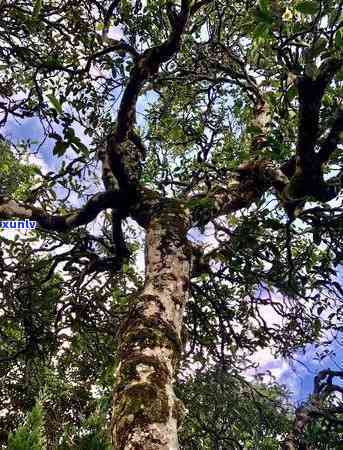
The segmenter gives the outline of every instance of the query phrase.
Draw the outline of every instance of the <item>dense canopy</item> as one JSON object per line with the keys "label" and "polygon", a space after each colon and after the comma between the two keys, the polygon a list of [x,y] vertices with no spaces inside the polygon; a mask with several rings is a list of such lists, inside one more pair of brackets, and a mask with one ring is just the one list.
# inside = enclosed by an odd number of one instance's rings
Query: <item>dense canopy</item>
{"label": "dense canopy", "polygon": [[[69,449],[166,450],[262,449],[301,449],[305,441],[324,449],[339,448],[342,422],[339,384],[332,384],[341,367],[322,376],[326,384],[294,419],[286,390],[267,376],[254,379],[259,363],[258,354],[288,358],[314,344],[320,359],[336,352],[342,326],[343,149],[343,1],[321,1],[121,0],[107,1],[0,0],[0,220],[31,219],[38,223],[37,229],[27,233],[0,230],[0,446],[18,450],[30,428],[38,430],[29,448]],[[15,435],[9,435],[31,410],[26,422]]]}

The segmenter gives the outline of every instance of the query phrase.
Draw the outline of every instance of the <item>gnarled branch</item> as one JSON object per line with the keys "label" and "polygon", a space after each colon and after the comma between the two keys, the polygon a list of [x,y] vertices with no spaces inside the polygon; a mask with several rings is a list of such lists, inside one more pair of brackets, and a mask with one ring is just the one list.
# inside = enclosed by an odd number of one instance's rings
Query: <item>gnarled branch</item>
{"label": "gnarled branch", "polygon": [[50,214],[43,210],[34,206],[25,204],[19,203],[11,199],[3,199],[0,203],[0,216],[6,218],[16,218],[29,219],[33,221],[37,221],[40,226],[46,230],[52,230],[61,232],[65,232],[72,229],[89,223],[95,219],[100,212],[108,208],[112,208],[121,209],[126,207],[128,199],[126,194],[119,191],[107,191],[95,195],[80,209],[65,215]]}
{"label": "gnarled branch", "polygon": [[[139,143],[133,129],[136,119],[136,105],[138,97],[146,81],[151,77],[156,75],[161,64],[169,60],[180,48],[182,36],[185,30],[186,25],[190,15],[191,3],[189,0],[182,0],[179,13],[170,14],[171,9],[171,5],[168,6],[170,23],[172,28],[167,40],[158,46],[148,49],[144,53],[138,57],[134,66],[131,72],[130,78],[123,95],[119,109],[116,128],[115,132],[109,137],[107,148],[112,171],[118,181],[120,188],[134,190],[139,177],[138,169],[143,158],[142,147]],[[129,139],[134,144],[127,149],[123,144]]]}

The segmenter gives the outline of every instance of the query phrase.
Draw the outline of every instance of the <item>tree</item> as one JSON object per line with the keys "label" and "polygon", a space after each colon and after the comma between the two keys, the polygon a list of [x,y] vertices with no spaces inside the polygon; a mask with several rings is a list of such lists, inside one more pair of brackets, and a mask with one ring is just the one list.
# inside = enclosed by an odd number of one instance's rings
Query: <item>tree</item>
{"label": "tree", "polygon": [[[190,408],[182,424],[180,435],[180,447],[191,450],[228,449],[245,449],[276,450],[280,448],[281,437],[291,430],[291,416],[286,391],[275,383],[271,385],[256,380],[252,383],[226,373],[220,367],[205,374],[197,374],[190,379],[177,384],[177,393]],[[77,449],[90,450],[110,448],[106,431],[106,421],[103,414],[104,410],[100,406],[93,415],[86,419],[80,428],[68,429],[64,432],[60,444],[55,447],[59,450],[72,450]],[[30,442],[42,428],[42,423],[38,423],[25,432],[26,441]],[[15,434],[16,442],[22,443],[22,425]],[[22,447],[13,446],[11,450],[18,450]]]}
{"label": "tree", "polygon": [[187,406],[189,410],[184,419],[180,435],[180,444],[181,448],[192,450],[225,449],[245,449],[276,450],[280,448],[281,441],[280,437],[285,435],[291,429],[290,422],[292,415],[287,393],[283,387],[275,383],[267,384],[259,380],[248,383],[246,379],[235,376],[217,368],[206,373],[197,374],[190,379],[177,385],[177,393]]}
{"label": "tree", "polygon": [[342,399],[342,386],[333,383],[333,379],[340,380],[343,375],[342,371],[335,371],[328,369],[319,372],[314,379],[314,386],[313,393],[308,400],[298,407],[296,411],[293,427],[283,444],[283,449],[286,450],[300,449],[311,450],[311,448],[326,449],[334,448],[338,449],[342,447]]}
{"label": "tree", "polygon": [[43,450],[45,447],[44,437],[43,420],[44,415],[42,405],[38,402],[34,407],[32,411],[27,418],[25,423],[18,429],[14,435],[10,434],[9,436],[8,449],[11,450]]}
{"label": "tree", "polygon": [[[110,343],[116,366],[112,418],[113,449],[178,449],[177,430],[183,411],[182,403],[175,396],[173,385],[185,347],[187,356],[182,367],[193,362],[201,365],[218,363],[226,370],[248,368],[251,355],[259,348],[272,347],[275,353],[290,355],[293,350],[320,339],[326,329],[336,329],[341,306],[337,300],[342,293],[335,268],[341,263],[342,215],[340,192],[342,187],[342,158],[340,143],[343,129],[341,1],[247,2],[196,1],[133,3],[126,1],[19,1],[1,1],[1,126],[13,119],[36,118],[41,121],[45,138],[53,142],[54,172],[35,169],[37,184],[29,189],[25,198],[16,197],[14,189],[0,192],[0,218],[27,218],[38,221],[40,243],[49,242],[49,269],[44,281],[57,282],[56,268],[63,263],[70,302],[55,300],[57,323],[66,312],[76,340],[82,336],[80,322],[87,323],[87,311],[93,310],[94,331],[100,327],[98,306],[108,319],[108,297],[112,295],[110,327],[121,322],[115,339],[100,343],[103,349]],[[14,350],[21,338],[13,335],[13,325],[5,331],[4,363],[9,364],[33,351],[35,357],[41,351],[36,338],[41,328],[23,325],[23,336],[31,345]],[[141,280],[133,265],[139,229],[145,233],[145,280]],[[16,246],[2,238],[7,251],[2,259],[5,285],[15,285],[11,263]],[[41,147],[30,140],[16,145],[17,152],[43,154]],[[264,307],[277,313],[283,320],[270,325],[263,315]],[[147,94],[143,123],[137,124],[138,101]],[[213,231],[213,243],[210,249],[202,244],[206,230]],[[97,219],[102,233],[93,236],[88,225]],[[77,210],[69,201],[71,193],[83,204]],[[22,280],[29,293],[33,288],[30,277]],[[26,259],[30,266],[30,255],[37,253],[29,244]],[[94,290],[94,282],[102,292],[100,301]],[[189,239],[195,229],[198,245]],[[2,299],[7,307],[8,298],[4,290]],[[15,298],[22,292],[20,279]],[[47,330],[58,336],[51,324]],[[30,301],[30,315],[36,302]],[[56,246],[64,252],[55,255]],[[20,312],[23,323],[26,310]],[[101,161],[101,175],[96,161]],[[91,306],[88,295],[96,302]]]}

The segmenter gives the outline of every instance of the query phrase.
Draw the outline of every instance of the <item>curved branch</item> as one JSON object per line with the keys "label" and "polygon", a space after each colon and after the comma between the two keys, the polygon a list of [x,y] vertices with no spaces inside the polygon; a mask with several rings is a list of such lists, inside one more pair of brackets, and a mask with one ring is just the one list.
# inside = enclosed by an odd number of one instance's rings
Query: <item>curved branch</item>
{"label": "curved branch", "polygon": [[40,226],[46,230],[52,230],[61,232],[65,232],[77,227],[88,224],[95,219],[100,212],[108,208],[125,209],[128,201],[127,195],[119,191],[106,191],[108,192],[99,193],[94,196],[80,209],[63,216],[61,215],[50,214],[43,210],[34,206],[19,203],[14,200],[0,199],[0,216],[7,218],[16,218],[29,219],[33,221],[37,221]]}
{"label": "curved branch", "polygon": [[[134,132],[133,128],[136,121],[136,105],[138,97],[146,81],[157,74],[161,64],[168,61],[171,57],[179,51],[181,44],[182,36],[185,30],[187,22],[190,16],[191,6],[191,0],[182,0],[180,12],[171,14],[172,5],[168,3],[169,16],[171,27],[171,31],[167,40],[161,44],[146,50],[143,54],[138,57],[130,75],[130,78],[123,95],[118,113],[116,130],[108,139],[107,151],[110,160],[111,168],[121,188],[126,189],[134,188],[139,178],[139,170],[140,164],[144,156],[141,146],[136,144],[139,142],[134,137]],[[123,145],[128,138],[134,144],[129,147],[130,152]]]}
{"label": "curved branch", "polygon": [[321,170],[322,164],[322,158],[327,156],[327,150],[324,151],[320,157],[315,151],[315,146],[317,145],[319,129],[319,116],[322,99],[326,89],[332,80],[338,70],[342,67],[343,61],[337,58],[330,58],[324,61],[319,69],[319,74],[317,78],[313,79],[306,75],[297,77],[297,85],[299,96],[299,117],[297,147],[296,151],[298,164],[297,165],[297,177],[302,179],[302,188],[296,189],[298,198],[308,195],[316,197],[321,197],[322,200],[327,201],[325,197],[325,188]]}
{"label": "curved branch", "polygon": [[343,129],[343,106],[341,105],[338,109],[336,113],[335,119],[331,129],[328,135],[322,144],[319,151],[319,158],[321,163],[324,163],[328,161],[331,155],[336,149],[338,144],[343,141],[342,137]]}
{"label": "curved branch", "polygon": [[114,0],[109,7],[106,12],[104,19],[104,27],[102,33],[102,38],[104,42],[107,40],[109,30],[111,22],[111,19],[113,15],[114,11],[118,5],[120,1],[121,0]]}
{"label": "curved branch", "polygon": [[274,188],[279,195],[283,192],[289,181],[286,175],[270,161],[262,160],[254,160],[241,164],[228,182],[224,185],[215,187],[207,193],[197,194],[192,197],[189,201],[189,205],[192,210],[193,223],[200,225],[204,225],[210,221],[222,215],[234,212],[240,209],[248,207],[260,198],[267,189]]}
{"label": "curved branch", "polygon": [[342,386],[336,385],[333,384],[333,379],[336,378],[343,379],[343,371],[334,371],[327,369],[321,371],[315,376],[313,393],[310,397],[308,401],[301,405],[297,408],[292,432],[287,437],[282,446],[282,450],[292,450],[299,448],[298,445],[302,442],[305,429],[314,419],[324,417],[335,423],[342,424],[342,421],[336,418],[335,414],[343,412],[341,407],[335,408],[326,408],[324,402],[332,392],[343,392]]}

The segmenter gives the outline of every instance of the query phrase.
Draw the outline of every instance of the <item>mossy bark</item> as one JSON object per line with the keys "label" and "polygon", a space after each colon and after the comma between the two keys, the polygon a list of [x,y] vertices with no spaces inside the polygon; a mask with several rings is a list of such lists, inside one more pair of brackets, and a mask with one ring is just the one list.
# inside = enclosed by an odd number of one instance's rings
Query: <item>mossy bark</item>
{"label": "mossy bark", "polygon": [[188,224],[188,214],[177,202],[167,201],[160,206],[146,226],[146,265],[145,284],[143,289],[132,302],[129,313],[123,322],[120,329],[119,366],[117,372],[117,383],[114,392],[112,432],[113,448],[117,450],[178,450],[177,430],[181,404],[174,394],[173,382],[181,351],[181,334],[183,313],[189,290],[190,258],[186,235]]}

